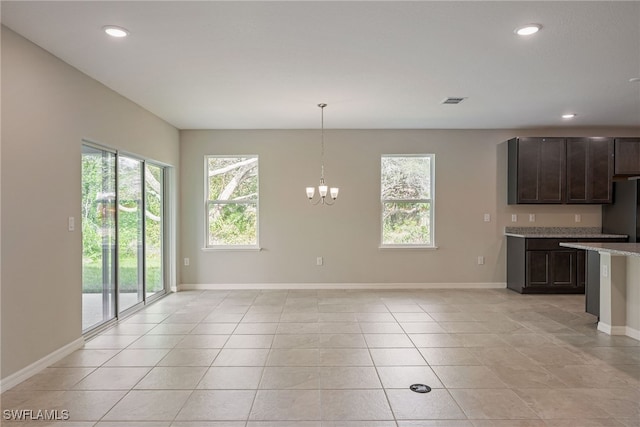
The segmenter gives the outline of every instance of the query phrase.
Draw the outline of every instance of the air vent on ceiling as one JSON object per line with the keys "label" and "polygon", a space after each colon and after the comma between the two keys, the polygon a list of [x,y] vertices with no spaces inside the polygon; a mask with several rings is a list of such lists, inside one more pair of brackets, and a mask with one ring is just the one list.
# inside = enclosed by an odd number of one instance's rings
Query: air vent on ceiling
{"label": "air vent on ceiling", "polygon": [[467,98],[463,97],[447,97],[449,98],[445,98],[442,102],[442,104],[458,104],[460,103],[465,99]]}

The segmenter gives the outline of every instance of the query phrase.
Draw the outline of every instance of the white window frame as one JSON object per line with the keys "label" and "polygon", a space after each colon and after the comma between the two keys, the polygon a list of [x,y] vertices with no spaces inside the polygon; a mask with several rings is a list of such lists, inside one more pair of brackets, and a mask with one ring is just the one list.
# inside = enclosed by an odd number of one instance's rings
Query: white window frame
{"label": "white window frame", "polygon": [[[204,160],[204,212],[205,216],[204,221],[205,225],[204,234],[204,240],[203,251],[230,250],[260,250],[259,239],[260,234],[259,223],[259,196],[260,191],[259,168],[259,156],[254,154],[239,154],[235,155],[205,155]],[[239,201],[222,201],[209,199],[209,158],[246,158],[244,159],[254,158],[258,160],[257,186],[258,190],[255,200],[238,202]],[[209,209],[212,204],[253,204],[254,202],[256,206],[256,243],[251,245],[233,244],[229,244],[209,245]]]}
{"label": "white window frame", "polygon": [[[380,211],[380,249],[437,249],[435,242],[435,154],[431,153],[423,154],[382,154],[380,158],[380,189],[379,193],[381,198]],[[384,158],[391,158],[389,157],[404,158],[418,157],[421,158],[429,158],[430,164],[430,198],[426,199],[382,199],[382,162]],[[385,203],[430,203],[429,217],[431,244],[426,245],[421,243],[411,244],[396,244],[384,243],[384,211]]]}

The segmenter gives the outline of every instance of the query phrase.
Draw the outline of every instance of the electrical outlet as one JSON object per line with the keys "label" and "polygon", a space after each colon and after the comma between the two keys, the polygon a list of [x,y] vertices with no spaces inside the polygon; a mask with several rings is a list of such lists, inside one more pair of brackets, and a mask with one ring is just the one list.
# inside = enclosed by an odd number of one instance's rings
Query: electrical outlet
{"label": "electrical outlet", "polygon": [[323,264],[323,256],[322,258],[321,256],[316,258],[316,265],[318,266],[322,266]]}
{"label": "electrical outlet", "polygon": [[517,222],[518,218],[517,219],[517,214],[512,214],[511,217],[511,222]]}
{"label": "electrical outlet", "polygon": [[490,222],[491,220],[491,215],[489,213],[485,213],[484,216],[484,222]]}
{"label": "electrical outlet", "polygon": [[68,218],[68,231],[75,231],[75,218],[71,216],[69,217]]}
{"label": "electrical outlet", "polygon": [[534,214],[529,214],[529,222],[535,222],[536,220],[536,215]]}
{"label": "electrical outlet", "polygon": [[602,276],[606,278],[607,277],[609,276],[608,266],[607,265],[603,265],[602,268]]}
{"label": "electrical outlet", "polygon": [[581,215],[579,214],[575,214],[574,219],[576,223],[580,223],[581,221]]}
{"label": "electrical outlet", "polygon": [[184,260],[184,266],[189,266],[190,264],[190,259],[185,257]]}
{"label": "electrical outlet", "polygon": [[477,264],[480,265],[484,265],[485,261],[484,256],[478,256],[477,259]]}

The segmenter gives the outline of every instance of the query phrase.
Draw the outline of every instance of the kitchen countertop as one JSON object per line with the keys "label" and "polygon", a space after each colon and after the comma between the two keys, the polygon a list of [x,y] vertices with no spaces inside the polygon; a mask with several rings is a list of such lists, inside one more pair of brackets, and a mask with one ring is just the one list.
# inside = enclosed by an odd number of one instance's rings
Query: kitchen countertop
{"label": "kitchen countertop", "polygon": [[560,243],[560,246],[573,248],[576,249],[588,250],[609,253],[613,255],[620,255],[640,257],[640,243],[610,243],[600,242],[596,243],[586,242],[572,242],[570,243]]}
{"label": "kitchen countertop", "polygon": [[554,238],[558,239],[567,238],[595,238],[599,239],[610,238],[624,238],[628,237],[627,235],[611,234],[603,234],[600,227],[505,227],[505,236],[524,238]]}

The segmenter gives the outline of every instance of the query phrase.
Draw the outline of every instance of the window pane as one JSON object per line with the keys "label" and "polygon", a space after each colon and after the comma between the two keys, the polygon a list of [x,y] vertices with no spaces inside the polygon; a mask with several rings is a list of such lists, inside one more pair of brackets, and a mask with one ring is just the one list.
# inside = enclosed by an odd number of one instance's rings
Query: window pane
{"label": "window pane", "polygon": [[431,157],[400,157],[384,156],[381,160],[381,195],[383,200],[398,199],[404,200],[411,199],[431,199]]}
{"label": "window pane", "polygon": [[118,239],[118,287],[119,311],[121,312],[142,301],[143,297],[142,241],[143,237],[142,220],[142,162],[136,159],[118,156],[118,215],[117,219]]}
{"label": "window pane", "polygon": [[208,162],[209,190],[208,200],[255,200],[257,197],[258,185],[258,157],[209,157]]}
{"label": "window pane", "polygon": [[146,163],[145,166],[145,283],[146,295],[149,296],[164,289],[163,260],[163,182],[164,168],[154,165]]}
{"label": "window pane", "polygon": [[257,245],[257,204],[253,203],[243,204],[235,204],[213,204],[209,205],[209,230],[208,245]]}
{"label": "window pane", "polygon": [[115,317],[115,154],[83,145],[82,150],[82,308],[82,327],[83,331],[107,321]]}
{"label": "window pane", "polygon": [[431,203],[398,203],[390,202],[383,204],[383,244],[399,244],[432,245],[430,220],[431,222],[431,217],[430,213]]}

